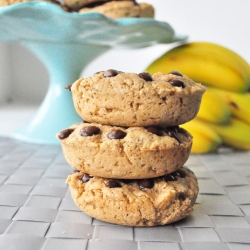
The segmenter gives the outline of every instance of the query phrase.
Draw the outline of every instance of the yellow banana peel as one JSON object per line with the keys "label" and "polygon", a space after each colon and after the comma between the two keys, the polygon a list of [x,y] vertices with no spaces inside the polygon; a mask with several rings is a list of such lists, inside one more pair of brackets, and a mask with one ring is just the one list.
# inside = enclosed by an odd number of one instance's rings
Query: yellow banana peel
{"label": "yellow banana peel", "polygon": [[206,124],[212,128],[222,139],[222,143],[225,145],[236,148],[237,149],[246,150],[250,150],[250,125],[241,120],[232,117],[228,123],[223,125],[213,124],[215,123]]}
{"label": "yellow banana peel", "polygon": [[250,93],[238,93],[222,90],[216,90],[218,89],[212,91],[216,92],[219,95],[221,99],[227,103],[231,111],[233,117],[235,117],[250,124]]}
{"label": "yellow banana peel", "polygon": [[246,92],[250,86],[250,77],[249,72],[239,65],[239,61],[235,61],[227,50],[222,50],[220,46],[208,46],[207,43],[199,42],[192,43],[189,43],[177,46],[171,49],[148,66],[146,70],[147,71],[152,74],[160,71],[165,73],[169,73],[173,70],[177,70],[186,75],[195,81],[203,84],[209,87],[213,87],[238,92]]}
{"label": "yellow banana peel", "polygon": [[250,66],[248,62],[242,57],[238,54],[232,50],[224,46],[217,44],[209,42],[204,42],[205,41],[201,42],[193,42],[193,44],[194,44],[198,43],[200,47],[203,46],[212,50],[216,50],[223,54],[226,54],[232,60],[239,65],[240,68],[244,71],[248,78],[250,78]]}
{"label": "yellow banana peel", "polygon": [[187,130],[193,137],[193,143],[191,151],[191,153],[196,154],[200,154],[211,153],[216,152],[219,146],[221,145],[222,141],[219,135],[208,125],[204,122],[197,119],[194,119],[186,123],[179,126]]}
{"label": "yellow banana peel", "polygon": [[197,115],[197,117],[206,121],[220,124],[224,124],[228,122],[231,116],[231,113],[229,105],[227,103],[217,92],[210,88],[209,87],[203,95],[199,111]]}

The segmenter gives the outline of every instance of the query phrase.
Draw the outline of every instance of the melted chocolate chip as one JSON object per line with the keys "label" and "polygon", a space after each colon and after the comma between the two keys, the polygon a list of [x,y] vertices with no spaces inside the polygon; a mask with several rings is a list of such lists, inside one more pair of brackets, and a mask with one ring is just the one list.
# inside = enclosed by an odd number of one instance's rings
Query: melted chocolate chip
{"label": "melted chocolate chip", "polygon": [[143,179],[141,180],[140,180],[137,182],[140,189],[149,188],[153,188],[154,184],[154,180],[150,179]]}
{"label": "melted chocolate chip", "polygon": [[153,81],[153,79],[151,75],[152,74],[150,74],[146,72],[141,72],[143,73],[139,73],[138,76],[146,81]]}
{"label": "melted chocolate chip", "polygon": [[170,127],[166,128],[165,133],[166,131],[167,135],[175,139],[180,143],[181,143],[179,139],[177,134],[179,130],[179,127],[177,126],[173,126],[175,127]]}
{"label": "melted chocolate chip", "polygon": [[181,178],[185,178],[186,176],[185,172],[181,170],[178,170],[173,173],[176,177],[177,176]]}
{"label": "melted chocolate chip", "polygon": [[176,181],[178,177],[181,178],[185,178],[186,176],[185,172],[184,171],[179,169],[179,170],[176,171],[169,174],[164,175],[163,178],[166,182],[175,181]]}
{"label": "melted chocolate chip", "polygon": [[169,82],[172,86],[177,87],[185,88],[185,85],[183,81],[179,79],[173,79]]}
{"label": "melted chocolate chip", "polygon": [[61,141],[62,140],[69,137],[69,135],[75,130],[73,129],[67,129],[60,131],[58,135],[58,137]]}
{"label": "melted chocolate chip", "polygon": [[178,76],[183,76],[179,71],[175,70],[172,71],[167,74],[172,74]]}
{"label": "melted chocolate chip", "polygon": [[108,138],[111,139],[123,139],[126,135],[127,134],[123,131],[118,129],[117,130],[113,130],[112,132],[108,134]]}
{"label": "melted chocolate chip", "polygon": [[119,71],[112,69],[108,69],[110,70],[106,70],[104,73],[104,77],[113,77],[119,74]]}
{"label": "melted chocolate chip", "polygon": [[81,178],[82,182],[84,183],[88,182],[91,178],[94,178],[92,177],[88,174],[85,173]]}
{"label": "melted chocolate chip", "polygon": [[186,197],[185,193],[182,192],[177,195],[179,199],[179,200],[183,201],[187,198]]}
{"label": "melted chocolate chip", "polygon": [[171,174],[167,174],[163,176],[163,179],[167,182],[171,181],[175,181],[176,180],[174,176]]}
{"label": "melted chocolate chip", "polygon": [[88,136],[96,135],[100,133],[100,128],[99,128],[95,126],[88,126],[84,128],[82,128],[80,133],[82,134],[80,135],[85,137]]}
{"label": "melted chocolate chip", "polygon": [[107,186],[105,187],[113,188],[117,188],[121,187],[121,184],[115,180],[109,180],[105,185]]}
{"label": "melted chocolate chip", "polygon": [[160,128],[158,127],[152,126],[148,126],[150,127],[146,127],[146,129],[147,131],[157,135],[160,136],[162,135],[162,132]]}
{"label": "melted chocolate chip", "polygon": [[72,84],[65,86],[64,88],[70,91],[71,91]]}

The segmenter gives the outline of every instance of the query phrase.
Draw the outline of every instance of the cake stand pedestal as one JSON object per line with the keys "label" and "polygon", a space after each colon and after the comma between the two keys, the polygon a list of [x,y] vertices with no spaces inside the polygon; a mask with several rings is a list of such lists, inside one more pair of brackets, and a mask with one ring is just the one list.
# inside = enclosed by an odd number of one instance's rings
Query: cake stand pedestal
{"label": "cake stand pedestal", "polygon": [[49,88],[45,97],[38,110],[28,123],[13,133],[13,137],[28,142],[46,144],[56,144],[57,142],[55,134],[64,128],[68,127],[74,123],[80,122],[82,120],[75,111],[72,100],[72,96],[70,91],[65,90],[65,86],[73,83],[77,79],[79,78],[82,71],[90,62],[103,53],[110,49],[109,47],[84,44],[60,44],[36,42],[26,42],[22,44],[33,52],[46,66],[49,72],[50,78]]}

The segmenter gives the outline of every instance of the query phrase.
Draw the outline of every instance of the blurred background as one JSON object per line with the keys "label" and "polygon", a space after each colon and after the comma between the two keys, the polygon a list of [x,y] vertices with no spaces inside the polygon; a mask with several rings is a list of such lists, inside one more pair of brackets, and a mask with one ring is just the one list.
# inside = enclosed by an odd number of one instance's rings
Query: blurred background
{"label": "blurred background", "polygon": [[[197,0],[170,0],[166,1],[160,0],[148,0],[142,1],[138,0],[138,2],[145,2],[153,4],[155,8],[155,20],[167,22],[175,29],[176,33],[188,35],[190,41],[207,41],[217,43],[227,47],[235,51],[250,63],[250,32],[248,31],[250,20],[248,13],[250,9],[250,1],[241,0],[237,1],[229,0],[223,0],[211,1],[205,0],[201,1]],[[0,129],[0,135],[7,135],[17,128],[31,116],[43,99],[47,91],[49,80],[49,76],[46,68],[31,52],[17,44],[13,44],[4,42],[0,42],[0,114],[1,118]],[[108,52],[89,64],[82,72],[82,76],[89,76],[98,71],[112,68],[124,71],[137,72],[141,72],[155,59],[177,44],[172,44],[164,45],[162,44],[147,48],[132,50],[112,50]]]}

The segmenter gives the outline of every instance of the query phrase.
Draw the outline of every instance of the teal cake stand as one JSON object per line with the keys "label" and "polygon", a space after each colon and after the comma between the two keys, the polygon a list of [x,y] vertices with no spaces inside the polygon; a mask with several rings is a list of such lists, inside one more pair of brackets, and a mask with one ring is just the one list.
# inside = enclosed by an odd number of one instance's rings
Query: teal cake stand
{"label": "teal cake stand", "polygon": [[83,14],[66,12],[59,7],[53,4],[44,2],[28,2],[0,8],[0,40],[15,42],[23,45],[35,54],[45,65],[49,71],[50,79],[49,87],[46,96],[33,117],[22,127],[13,133],[12,137],[27,142],[42,144],[59,144],[55,136],[57,132],[75,123],[81,121],[74,108],[70,91],[65,90],[65,86],[71,84],[80,77],[82,70],[93,60],[108,50],[117,48],[132,49],[146,47],[159,43],[170,43],[185,40],[187,36],[180,36],[176,35],[173,29],[168,23],[162,22],[147,18],[123,18],[116,20],[111,19],[99,13],[85,13]]}

